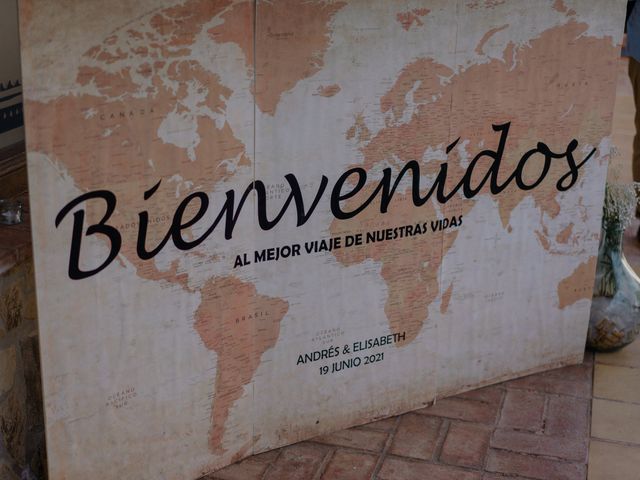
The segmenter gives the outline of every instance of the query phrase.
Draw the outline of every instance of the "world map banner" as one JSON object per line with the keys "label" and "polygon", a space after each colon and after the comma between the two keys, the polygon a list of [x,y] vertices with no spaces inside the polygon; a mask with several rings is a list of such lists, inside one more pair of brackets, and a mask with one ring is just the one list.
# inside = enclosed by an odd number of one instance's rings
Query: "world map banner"
{"label": "world map banner", "polygon": [[610,132],[626,0],[256,0],[21,0],[20,11],[26,134],[50,479],[193,479],[252,454],[418,408],[451,394],[582,360],[590,308],[607,165],[612,150]]}

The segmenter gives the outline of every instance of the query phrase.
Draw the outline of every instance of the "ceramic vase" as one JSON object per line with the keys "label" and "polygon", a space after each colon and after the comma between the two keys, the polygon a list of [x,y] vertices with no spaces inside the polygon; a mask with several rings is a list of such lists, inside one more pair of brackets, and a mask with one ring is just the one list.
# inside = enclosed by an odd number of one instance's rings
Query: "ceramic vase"
{"label": "ceramic vase", "polygon": [[621,223],[609,221],[603,228],[600,240],[592,305],[587,340],[587,345],[598,351],[612,351],[624,347],[633,341],[640,332],[640,280],[628,263],[622,250],[622,245],[624,229]]}

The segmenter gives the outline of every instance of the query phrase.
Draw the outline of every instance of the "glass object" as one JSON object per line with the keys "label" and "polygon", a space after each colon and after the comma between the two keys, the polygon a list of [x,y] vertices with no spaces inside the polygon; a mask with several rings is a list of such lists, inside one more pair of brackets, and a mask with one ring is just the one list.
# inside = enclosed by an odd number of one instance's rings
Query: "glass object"
{"label": "glass object", "polygon": [[640,280],[628,263],[622,250],[622,245],[625,221],[609,217],[603,224],[599,248],[594,289],[594,295],[592,303],[587,341],[588,346],[599,351],[612,351],[624,347],[633,341],[640,332]]}
{"label": "glass object", "polygon": [[22,222],[22,214],[23,208],[22,203],[18,200],[0,199],[0,224],[7,225],[12,225],[17,224]]}

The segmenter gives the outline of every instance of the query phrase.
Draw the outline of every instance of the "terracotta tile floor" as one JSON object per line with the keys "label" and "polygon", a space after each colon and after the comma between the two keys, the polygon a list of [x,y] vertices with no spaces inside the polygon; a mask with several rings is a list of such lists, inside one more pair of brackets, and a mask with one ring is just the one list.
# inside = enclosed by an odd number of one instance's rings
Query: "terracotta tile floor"
{"label": "terracotta tile floor", "polygon": [[318,479],[355,480],[376,478],[382,480],[480,480],[533,478],[534,479],[586,479],[592,388],[593,354],[587,352],[584,364],[555,370],[507,382],[438,401],[436,405],[403,415],[327,435],[250,458],[205,477],[209,480],[303,480]]}
{"label": "terracotta tile floor", "polygon": [[[205,480],[369,480],[503,480],[507,479],[574,480],[640,480],[640,341],[619,352],[606,355],[586,353],[583,364],[545,372],[440,400],[434,406],[317,438],[252,457],[207,476]],[[633,104],[626,74],[626,61],[621,59],[613,138],[617,149],[612,162],[621,181],[630,181],[630,156],[633,133]],[[640,272],[640,244],[633,238],[639,223],[634,223],[626,236],[625,249],[631,264]]]}
{"label": "terracotta tile floor", "polygon": [[[589,453],[588,480],[640,480],[640,388],[640,339],[616,353],[596,354],[595,359],[591,429],[591,439]],[[625,252],[629,262],[636,272],[640,272],[640,243],[634,237],[640,223],[636,221],[627,232],[625,238]]]}

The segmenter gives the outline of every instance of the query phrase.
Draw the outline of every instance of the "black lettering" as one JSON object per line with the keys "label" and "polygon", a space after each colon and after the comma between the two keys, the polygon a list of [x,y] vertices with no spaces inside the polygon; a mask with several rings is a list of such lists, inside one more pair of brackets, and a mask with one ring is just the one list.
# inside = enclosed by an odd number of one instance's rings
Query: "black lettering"
{"label": "black lettering", "polygon": [[[484,150],[475,156],[469,165],[463,177],[460,182],[455,188],[453,192],[456,192],[461,186],[463,189],[463,195],[467,198],[471,198],[478,194],[482,189],[487,180],[490,180],[490,190],[493,195],[497,194],[503,191],[511,181],[512,177],[508,178],[502,185],[498,185],[498,176],[510,128],[510,122],[499,125],[492,125],[494,132],[501,132],[498,148],[495,150]],[[473,173],[478,163],[484,157],[493,158],[493,162],[480,182],[475,188],[471,186]]]}
{"label": "black lettering", "polygon": [[[173,241],[176,247],[181,250],[188,250],[194,247],[203,241],[202,236],[200,239],[193,241],[185,241],[181,234],[182,230],[189,228],[199,221],[203,217],[207,210],[209,203],[209,197],[203,192],[194,192],[186,197],[179,205],[175,212],[170,230]],[[184,223],[182,223],[182,217],[190,202],[197,198],[200,203],[199,209],[191,219]]]}
{"label": "black lettering", "polygon": [[[342,174],[336,182],[332,191],[330,201],[330,205],[333,216],[338,219],[344,220],[352,218],[362,211],[371,201],[373,196],[369,198],[369,200],[358,208],[350,212],[344,212],[340,206],[340,202],[348,199],[354,196],[363,188],[366,183],[367,175],[365,170],[359,167],[355,167]],[[342,188],[346,180],[353,174],[358,174],[358,179],[357,183],[352,189],[352,190],[344,194],[341,193]]]}
{"label": "black lettering", "polygon": [[[531,149],[524,154],[514,172],[516,183],[519,189],[526,191],[533,189],[539,185],[545,178],[550,168],[552,157],[557,159],[545,144],[539,143],[536,149]],[[525,165],[533,155],[539,153],[544,154],[544,166],[537,180],[530,184],[525,184],[523,177]]]}
{"label": "black lettering", "polygon": [[[225,219],[225,239],[230,240],[233,235],[233,231],[241,210],[255,184],[263,182],[258,181],[249,185],[245,190],[240,200],[236,209],[234,211],[235,197],[235,190],[230,190],[226,192],[226,200],[220,212],[210,227],[197,239],[188,243],[189,249],[198,246],[211,235],[224,215]],[[172,229],[176,229],[175,222],[175,216]],[[204,206],[204,204],[201,204],[201,211]]]}
{"label": "black lettering", "polygon": [[[151,259],[163,249],[170,237],[171,229],[170,229],[161,241],[153,250],[147,251],[146,244],[147,231],[149,220],[149,216],[147,211],[139,212],[139,227],[136,250],[140,259],[145,260]],[[161,180],[149,190],[145,191],[143,197],[146,202],[157,190],[160,186]]]}
{"label": "black lettering", "polygon": [[101,234],[107,237],[110,242],[110,250],[106,259],[97,267],[93,269],[84,271],[80,269],[79,263],[83,233],[83,228],[85,215],[85,211],[82,209],[74,213],[74,220],[70,253],[68,272],[69,277],[74,280],[84,279],[98,273],[107,267],[116,257],[120,250],[122,241],[120,232],[114,227],[105,223],[111,216],[115,209],[117,200],[113,192],[106,190],[98,190],[83,194],[72,201],[62,208],[56,217],[55,222],[56,229],[66,215],[74,208],[78,205],[86,201],[94,199],[103,199],[107,206],[106,211],[99,223],[91,225],[87,228],[86,235]]}
{"label": "black lettering", "polygon": [[262,230],[270,230],[280,221],[290,204],[292,200],[295,201],[297,220],[296,226],[301,226],[310,218],[327,186],[328,182],[328,178],[323,174],[320,185],[309,210],[305,212],[303,199],[300,186],[296,178],[293,174],[287,174],[285,178],[289,184],[291,192],[285,202],[277,216],[272,220],[267,219],[266,206],[266,190],[262,182],[256,182],[255,187],[258,198],[257,203],[258,222]]}
{"label": "black lettering", "polygon": [[[580,164],[576,164],[573,154],[579,143],[574,139],[568,144],[567,150],[563,156],[566,156],[569,167],[569,171],[559,179],[556,186],[559,191],[565,191],[571,188],[577,182],[579,169],[585,165],[593,156],[596,152],[596,148],[593,148]],[[566,179],[569,179],[569,184],[565,186],[564,183]]]}

